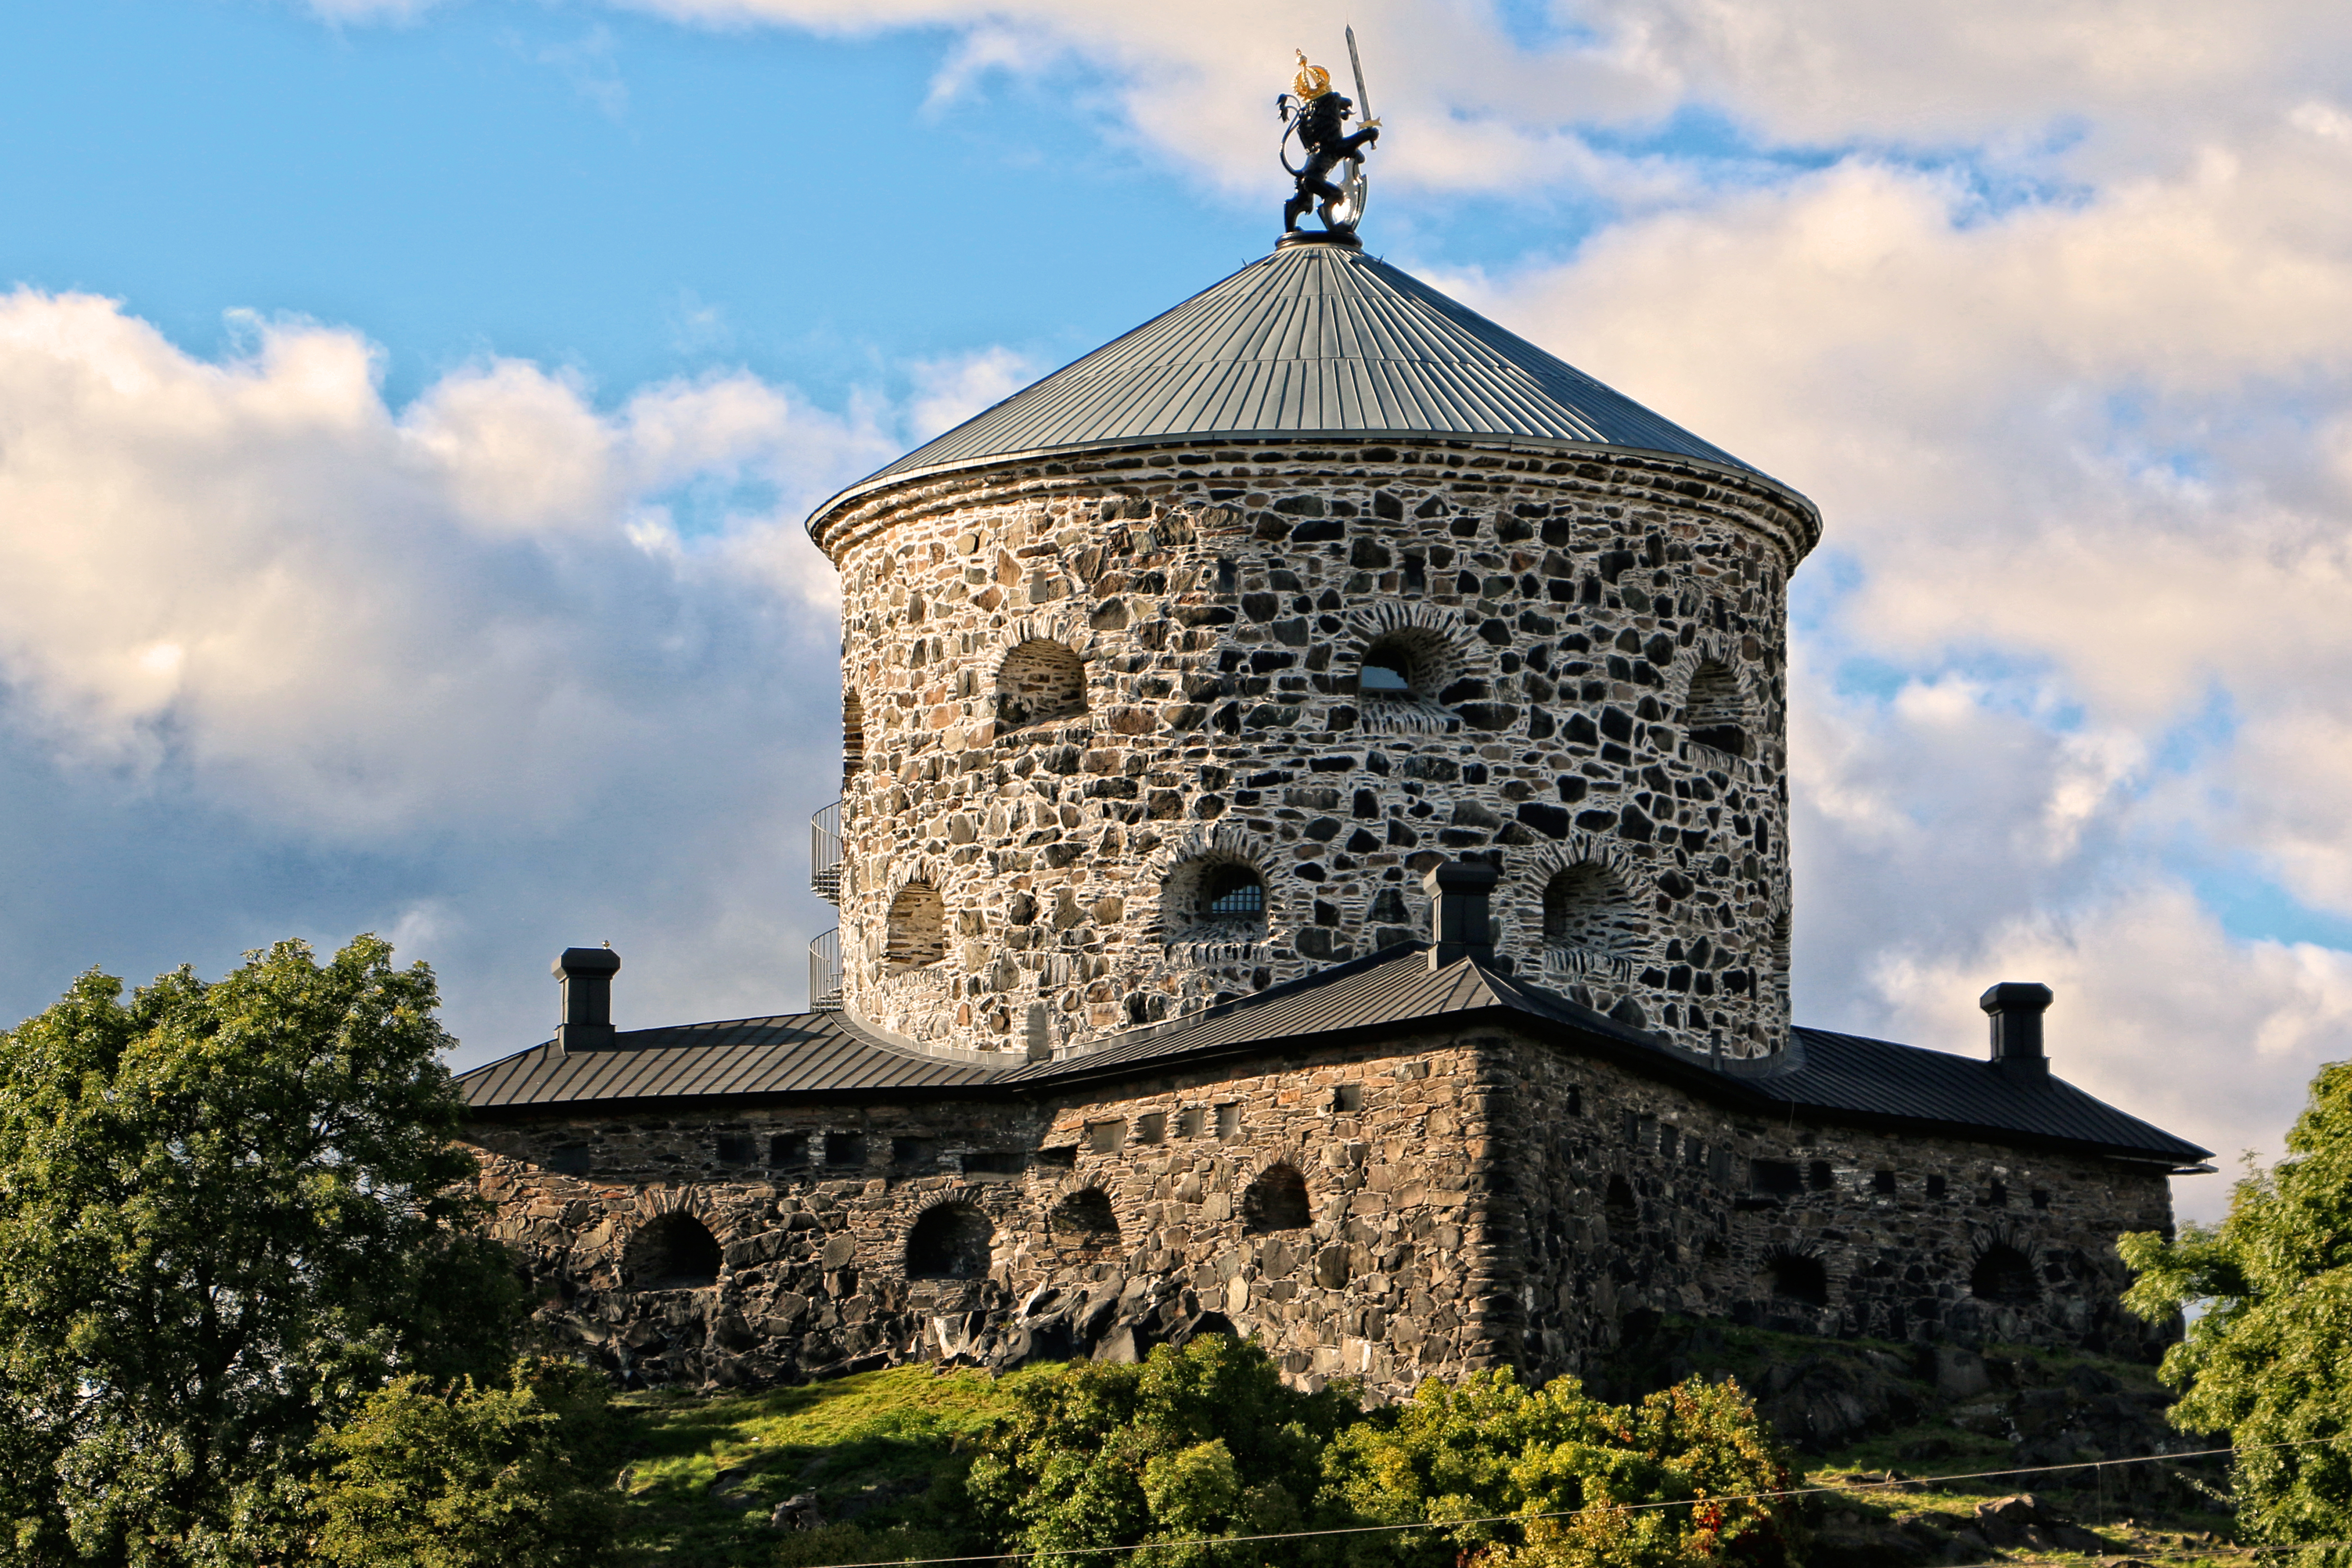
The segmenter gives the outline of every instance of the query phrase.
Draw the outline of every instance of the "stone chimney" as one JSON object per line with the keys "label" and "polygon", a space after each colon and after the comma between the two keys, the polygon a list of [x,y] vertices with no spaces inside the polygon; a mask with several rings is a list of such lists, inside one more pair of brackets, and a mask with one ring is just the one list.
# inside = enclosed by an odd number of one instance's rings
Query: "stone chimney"
{"label": "stone chimney", "polygon": [[561,1016],[555,1037],[559,1052],[611,1047],[617,1034],[611,1021],[611,981],[622,964],[618,955],[608,947],[566,949],[551,966],[562,985]]}
{"label": "stone chimney", "polygon": [[1489,897],[1499,879],[1499,870],[1492,864],[1472,861],[1454,861],[1439,864],[1425,874],[1422,885],[1432,900],[1432,947],[1426,959],[1433,971],[1466,957],[1490,963],[1494,956]]}
{"label": "stone chimney", "polygon": [[2032,983],[2000,983],[1990,987],[1979,999],[1979,1005],[1990,1016],[1990,1056],[1993,1066],[2022,1082],[2043,1082],[2048,1079],[2048,1063],[2043,1046],[2043,1014],[2055,997],[2048,986]]}

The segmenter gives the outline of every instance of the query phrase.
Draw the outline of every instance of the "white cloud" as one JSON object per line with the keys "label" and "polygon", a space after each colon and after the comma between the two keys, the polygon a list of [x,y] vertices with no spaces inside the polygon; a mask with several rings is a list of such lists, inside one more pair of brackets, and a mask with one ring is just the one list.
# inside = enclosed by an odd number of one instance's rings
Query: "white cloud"
{"label": "white cloud", "polygon": [[[381,396],[377,352],[354,333],[301,321],[246,321],[247,353],[218,363],[193,357],[110,300],[21,289],[0,299],[0,805],[44,831],[10,836],[0,875],[44,894],[0,911],[16,1006],[34,1008],[92,961],[140,979],[185,957],[219,968],[239,949],[299,930],[324,945],[372,926],[438,965],[471,1061],[534,1039],[546,1019],[546,960],[562,944],[611,938],[629,953],[622,1015],[642,1022],[802,1005],[802,942],[830,917],[804,890],[804,824],[837,764],[833,574],[799,526],[810,504],[904,450],[906,411],[867,394],[836,414],[740,372],[650,385],[602,407],[581,380],[508,360],[462,368],[396,410]],[[991,353],[910,369],[920,422],[992,392],[1015,362]],[[667,499],[705,487],[745,498],[680,531]]]}
{"label": "white cloud", "polygon": [[[1610,153],[1587,140],[1591,129],[1645,131],[1694,103],[1724,112],[1769,142],[1969,150],[2019,167],[2111,171],[2150,157],[2179,157],[2207,134],[2233,135],[2275,116],[2278,102],[2309,103],[2322,119],[2352,59],[2352,17],[2282,0],[2252,0],[2226,11],[2184,0],[2118,7],[2107,0],[2005,0],[1968,8],[1848,0],[1591,0],[1550,8],[1559,28],[1551,42],[1523,43],[1482,0],[1370,0],[1349,16],[1365,45],[1372,102],[1391,130],[1377,161],[1402,188],[1500,193],[1557,183],[1636,202],[1705,188],[1686,166]],[[990,74],[1074,70],[1094,81],[1087,100],[1112,108],[1129,139],[1235,193],[1264,185],[1269,93],[1287,80],[1294,47],[1304,47],[1348,81],[1333,12],[1300,0],[1209,0],[1181,7],[1118,6],[1080,0],[613,0],[630,8],[703,26],[776,26],[851,37],[907,28],[946,28],[957,37],[932,86],[936,104]],[[334,15],[362,15],[380,0],[316,0]]]}
{"label": "white cloud", "polygon": [[1024,356],[1000,346],[968,354],[919,363],[912,368],[916,390],[908,412],[907,426],[916,441],[929,440],[1017,392],[1038,378],[1041,369]]}
{"label": "white cloud", "polygon": [[[1985,1023],[1973,1000],[1992,980],[2030,978],[2051,984],[2059,994],[2045,1025],[2053,1071],[2140,1117],[2212,1148],[2226,1173],[2246,1150],[2274,1160],[2320,1064],[2343,1058],[2352,1025],[2352,954],[2307,943],[2232,941],[2184,889],[2153,882],[2084,909],[2022,916],[1990,927],[1967,950],[1929,954],[1894,950],[1879,954],[1871,979],[1889,1032],[1898,1038],[1954,1043],[1970,1036],[1969,1055],[1984,1052]],[[2175,1187],[2183,1214],[2210,1221],[2226,1210],[2227,1176],[2184,1180]]]}
{"label": "white cloud", "polygon": [[[742,561],[784,562],[764,580],[822,596],[822,583],[791,542],[806,504],[896,454],[898,436],[872,420],[829,416],[740,374],[653,386],[601,413],[578,383],[509,361],[453,374],[397,415],[379,397],[373,353],[353,334],[294,321],[263,325],[250,356],[222,365],[195,361],[106,300],[19,290],[0,307],[0,667],[19,714],[82,762],[184,766],[203,791],[306,832],[366,835],[454,818],[474,824],[559,818],[612,779],[619,759],[673,746],[756,691],[744,671],[712,667],[717,616],[756,622],[769,594]],[[712,473],[764,479],[778,500],[709,551],[646,552],[628,537],[657,492]],[[716,681],[718,700],[677,710],[677,684]]]}

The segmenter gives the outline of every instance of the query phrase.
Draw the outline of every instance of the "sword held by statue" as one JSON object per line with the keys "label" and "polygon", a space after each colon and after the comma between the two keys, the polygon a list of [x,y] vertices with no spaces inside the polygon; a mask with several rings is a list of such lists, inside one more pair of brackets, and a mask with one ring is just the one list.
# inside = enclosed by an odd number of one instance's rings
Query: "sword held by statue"
{"label": "sword held by statue", "polygon": [[1361,117],[1361,124],[1367,128],[1377,126],[1380,122],[1371,113],[1356,38],[1351,25],[1345,29],[1345,37],[1357,91],[1356,102]]}

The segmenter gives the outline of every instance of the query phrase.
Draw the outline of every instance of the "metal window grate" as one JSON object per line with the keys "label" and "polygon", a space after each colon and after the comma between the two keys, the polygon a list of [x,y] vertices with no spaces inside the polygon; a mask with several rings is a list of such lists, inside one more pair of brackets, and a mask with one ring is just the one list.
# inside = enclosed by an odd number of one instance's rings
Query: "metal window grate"
{"label": "metal window grate", "polygon": [[1265,892],[1262,884],[1248,872],[1238,868],[1221,868],[1211,873],[1204,889],[1206,912],[1213,917],[1255,917],[1265,912]]}

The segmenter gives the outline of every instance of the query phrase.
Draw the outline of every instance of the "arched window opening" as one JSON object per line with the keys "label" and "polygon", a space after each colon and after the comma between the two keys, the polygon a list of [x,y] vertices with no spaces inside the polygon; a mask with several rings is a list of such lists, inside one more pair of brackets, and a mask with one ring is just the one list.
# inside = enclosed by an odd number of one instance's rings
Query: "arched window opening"
{"label": "arched window opening", "polygon": [[1019,644],[1006,656],[999,673],[996,716],[1001,726],[1009,730],[1058,721],[1087,712],[1085,666],[1075,649],[1047,639],[1032,639]]}
{"label": "arched window opening", "polygon": [[1828,1279],[1824,1264],[1819,1258],[1791,1254],[1773,1257],[1768,1264],[1771,1295],[1775,1298],[1814,1307],[1826,1307],[1829,1303]]}
{"label": "arched window opening", "polygon": [[928,881],[910,881],[895,895],[887,915],[886,958],[891,965],[900,968],[922,967],[939,962],[945,954],[946,912],[942,897]]}
{"label": "arched window opening", "polygon": [[1745,700],[1736,676],[1727,666],[1711,661],[1700,665],[1690,680],[1684,718],[1685,730],[1691,741],[1736,756],[1748,755],[1748,717]]}
{"label": "arched window opening", "polygon": [[845,793],[851,780],[864,769],[864,728],[861,700],[856,689],[845,689],[843,698],[843,779]]}
{"label": "arched window opening", "polygon": [[1246,1232],[1262,1233],[1307,1228],[1311,1221],[1311,1207],[1304,1176],[1288,1165],[1275,1165],[1254,1180],[1244,1194],[1243,1215]]}
{"label": "arched window opening", "polygon": [[1239,860],[1218,858],[1186,862],[1171,871],[1162,889],[1163,923],[1170,938],[1214,941],[1250,941],[1265,934],[1269,901],[1265,881],[1253,866]]}
{"label": "arched window opening", "polygon": [[1359,697],[1369,701],[1434,700],[1448,664],[1444,641],[1438,634],[1423,629],[1409,629],[1379,636],[1366,647],[1356,670],[1356,688]]}
{"label": "arched window opening", "polygon": [[992,1263],[992,1224],[980,1209],[968,1204],[951,1203],[938,1205],[923,1214],[909,1230],[907,1246],[906,1270],[909,1279],[963,1279],[985,1277]]}
{"label": "arched window opening", "polygon": [[1971,1292],[1978,1298],[2008,1306],[2031,1306],[2041,1299],[2041,1284],[2032,1260],[2022,1251],[2005,1244],[1997,1244],[1986,1250],[1975,1265],[1970,1277]]}
{"label": "arched window opening", "polygon": [[1358,694],[1367,698],[1393,698],[1411,697],[1412,690],[1412,660],[1408,650],[1392,640],[1377,644],[1366,652],[1359,670]]}
{"label": "arched window opening", "polygon": [[1638,950],[1641,932],[1638,912],[1624,886],[1608,867],[1593,862],[1581,862],[1558,871],[1547,883],[1543,895],[1544,940],[1547,947],[1578,950],[1609,959],[1630,959]]}
{"label": "arched window opening", "polygon": [[1113,1256],[1119,1250],[1121,1239],[1118,1224],[1108,1197],[1097,1189],[1087,1188],[1071,1194],[1049,1214],[1048,1226],[1055,1247],[1065,1256],[1090,1259]]}
{"label": "arched window opening", "polygon": [[623,1275],[633,1289],[651,1290],[700,1288],[715,1284],[723,1260],[719,1244],[706,1225],[689,1214],[676,1212],[656,1217],[639,1227],[624,1250]]}

